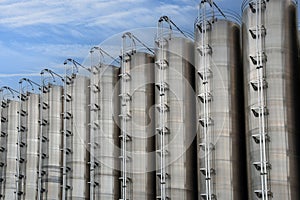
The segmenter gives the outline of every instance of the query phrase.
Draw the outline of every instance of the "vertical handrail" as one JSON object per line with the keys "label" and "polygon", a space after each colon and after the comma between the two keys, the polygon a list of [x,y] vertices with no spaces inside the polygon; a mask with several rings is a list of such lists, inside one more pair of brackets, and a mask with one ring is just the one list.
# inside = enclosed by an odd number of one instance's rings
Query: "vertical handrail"
{"label": "vertical handrail", "polygon": [[265,115],[266,115],[265,111],[266,107],[265,103],[264,84],[264,63],[263,59],[264,53],[262,28],[263,26],[263,18],[262,13],[263,7],[263,0],[257,0],[255,4],[256,6],[256,15],[255,13],[256,19],[256,56],[257,64],[256,62],[257,75],[257,79],[258,89],[257,98],[259,106],[259,116],[258,114],[259,122],[259,135],[260,141],[259,139],[260,155],[260,172],[261,184],[262,200],[269,200],[268,192],[269,194],[268,187],[268,171],[267,166],[268,162],[267,158],[266,141],[267,127],[265,120]]}
{"label": "vertical handrail", "polygon": [[[122,101],[122,108],[121,112],[122,118],[121,123],[122,147],[121,145],[122,159],[122,198],[123,200],[127,200],[127,140],[127,125],[126,121],[127,109],[127,103],[125,98],[123,96]],[[125,77],[126,71],[126,41],[127,35],[124,34],[122,37],[122,48],[121,52],[122,56],[121,69],[121,75],[122,73],[121,82],[122,85],[121,90],[121,95],[127,94],[126,93],[126,81],[124,75]],[[133,48],[135,47],[130,47]]]}

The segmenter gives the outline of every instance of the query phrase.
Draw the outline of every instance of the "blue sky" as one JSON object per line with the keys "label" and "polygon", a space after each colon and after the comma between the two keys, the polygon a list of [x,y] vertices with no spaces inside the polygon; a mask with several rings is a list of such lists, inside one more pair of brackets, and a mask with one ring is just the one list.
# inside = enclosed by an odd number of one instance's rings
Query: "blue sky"
{"label": "blue sky", "polygon": [[[58,69],[62,67],[64,60],[68,58],[73,58],[81,63],[85,60],[91,47],[103,43],[113,36],[119,39],[120,34],[128,30],[155,27],[160,16],[165,15],[169,16],[178,26],[187,31],[193,32],[193,25],[194,21],[197,16],[197,6],[199,1],[195,0],[164,0],[162,1],[152,0],[45,0],[0,0],[0,86],[9,85],[23,77],[28,77],[37,74],[44,68]],[[240,13],[241,0],[214,0],[223,9],[230,9]]]}

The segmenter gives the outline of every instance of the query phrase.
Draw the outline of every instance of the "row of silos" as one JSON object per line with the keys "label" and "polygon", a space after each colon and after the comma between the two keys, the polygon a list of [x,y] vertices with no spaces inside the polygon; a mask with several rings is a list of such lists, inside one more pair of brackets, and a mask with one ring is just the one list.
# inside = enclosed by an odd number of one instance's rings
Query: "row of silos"
{"label": "row of silos", "polygon": [[[37,103],[28,104],[30,109],[26,109],[27,122],[23,121],[18,113],[21,103],[11,100],[8,107],[1,107],[1,145],[7,153],[1,153],[1,196],[11,200],[24,187],[24,196],[28,199],[36,198],[29,187],[36,187],[36,176],[28,175],[37,172],[38,163],[36,159],[40,156],[42,160],[41,180],[43,199],[187,199],[299,199],[298,186],[299,150],[296,146],[297,136],[296,112],[295,108],[297,72],[296,65],[298,61],[296,17],[296,4],[292,1],[260,1],[245,1],[243,9],[243,26],[241,31],[239,22],[208,14],[199,18],[195,26],[195,43],[183,37],[164,35],[156,40],[156,56],[140,51],[125,52],[122,56],[122,61],[126,67],[123,71],[111,66],[95,66],[91,71],[91,79],[81,76],[72,77],[64,89],[60,86],[48,85],[41,98],[42,116],[40,120],[43,135],[37,136]],[[26,160],[32,160],[24,166],[25,174],[24,183],[17,191],[16,162],[21,161],[15,148],[21,145],[17,128],[21,128],[23,122],[27,124],[26,147]],[[37,155],[37,142],[42,142],[43,150],[42,155]],[[239,40],[242,31],[243,51]],[[260,20],[255,20],[257,13],[261,13]],[[269,10],[277,10],[275,17]],[[38,102],[37,98],[32,97],[32,102]]]}

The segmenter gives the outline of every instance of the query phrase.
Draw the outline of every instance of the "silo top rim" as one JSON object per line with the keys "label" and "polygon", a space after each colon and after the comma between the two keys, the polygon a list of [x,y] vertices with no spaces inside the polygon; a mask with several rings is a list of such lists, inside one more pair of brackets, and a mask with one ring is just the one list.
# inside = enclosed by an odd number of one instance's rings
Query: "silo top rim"
{"label": "silo top rim", "polygon": [[[259,0],[243,0],[241,8],[241,9],[243,13],[245,9],[248,8],[248,7],[250,3],[258,1]],[[298,0],[289,0],[292,2],[296,4],[297,5],[298,4]],[[273,1],[271,0],[267,0],[268,1]],[[261,1],[265,1],[265,0],[261,0]]]}
{"label": "silo top rim", "polygon": [[[205,18],[206,16],[207,21],[212,21],[216,19],[221,20],[219,19],[226,20],[229,22],[232,22],[237,24],[240,25],[241,23],[241,16],[237,13],[231,10],[224,10],[223,13],[225,14],[225,18],[221,13],[217,12],[213,12],[211,11],[207,13],[206,12]],[[203,19],[203,15],[201,13],[200,16],[197,17],[194,24],[195,26],[200,23],[201,23]]]}

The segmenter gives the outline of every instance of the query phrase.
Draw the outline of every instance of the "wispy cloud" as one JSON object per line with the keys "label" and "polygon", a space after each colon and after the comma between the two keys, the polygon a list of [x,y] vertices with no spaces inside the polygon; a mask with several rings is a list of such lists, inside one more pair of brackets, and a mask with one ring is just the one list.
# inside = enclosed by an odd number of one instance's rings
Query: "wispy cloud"
{"label": "wispy cloud", "polygon": [[[64,1],[56,0],[45,0],[41,1],[33,0],[22,1],[18,0],[2,0],[0,3],[0,60],[0,72],[3,74],[17,74],[38,72],[45,67],[61,69],[61,64],[64,59],[71,57],[80,60],[78,61],[86,60],[91,47],[100,43],[110,49],[105,49],[117,57],[121,46],[120,37],[124,31],[140,28],[151,27],[156,27],[158,18],[162,15],[168,15],[180,27],[192,31],[194,19],[196,15],[195,1],[179,0],[164,1],[132,0],[68,0]],[[149,45],[153,45],[155,31],[148,31],[149,34],[143,34],[136,32],[139,37]]]}

